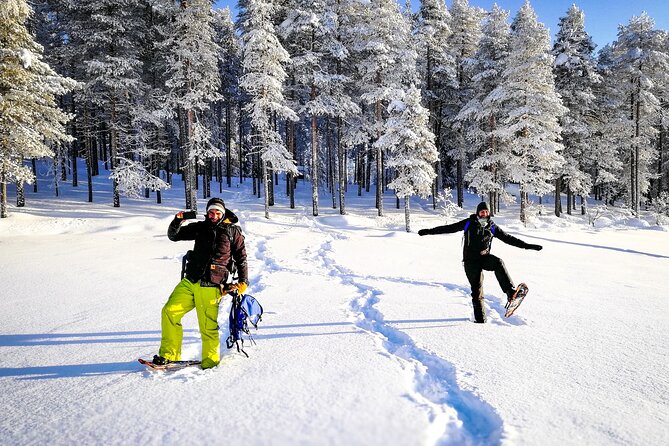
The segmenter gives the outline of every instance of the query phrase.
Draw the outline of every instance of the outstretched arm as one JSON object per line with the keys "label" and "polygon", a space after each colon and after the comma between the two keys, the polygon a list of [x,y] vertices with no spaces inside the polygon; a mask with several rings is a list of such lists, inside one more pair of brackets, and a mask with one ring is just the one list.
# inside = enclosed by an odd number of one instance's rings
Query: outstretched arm
{"label": "outstretched arm", "polygon": [[515,237],[504,232],[500,227],[495,225],[494,235],[498,238],[503,242],[512,246],[524,249],[528,249],[540,251],[543,247],[537,244],[529,244]]}
{"label": "outstretched arm", "polygon": [[464,230],[466,223],[468,219],[465,219],[449,225],[444,225],[429,229],[422,229],[418,231],[418,235],[422,236],[427,235],[445,234],[458,232]]}

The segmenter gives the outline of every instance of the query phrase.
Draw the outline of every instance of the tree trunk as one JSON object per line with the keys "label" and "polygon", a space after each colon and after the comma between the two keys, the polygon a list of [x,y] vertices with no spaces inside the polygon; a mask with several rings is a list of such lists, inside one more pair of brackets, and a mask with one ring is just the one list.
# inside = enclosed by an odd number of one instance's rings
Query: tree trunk
{"label": "tree trunk", "polygon": [[226,138],[226,174],[227,186],[231,188],[232,180],[232,150],[231,146],[232,142],[232,136],[231,121],[232,117],[231,104],[229,101],[226,101],[226,122],[225,126]]}
{"label": "tree trunk", "polygon": [[264,199],[265,211],[265,218],[268,219],[270,218],[269,207],[269,184],[271,180],[269,176],[269,172],[267,162],[263,160],[262,165],[264,184],[264,189],[265,195]]}
{"label": "tree trunk", "polygon": [[[72,166],[71,170],[72,178],[72,187],[78,187],[78,177],[77,160],[78,144],[76,140],[70,145],[71,153],[71,158]],[[76,117],[75,103],[72,99],[71,108],[71,114]],[[85,127],[87,124],[85,122]]]}
{"label": "tree trunk", "polygon": [[[33,192],[36,193],[38,192],[37,171],[36,164],[36,159],[32,157],[31,161],[33,174],[34,175]],[[57,176],[57,170],[54,175]]]}
{"label": "tree trunk", "polygon": [[197,178],[197,173],[195,164],[190,158],[190,151],[193,138],[193,126],[195,121],[194,110],[191,109],[186,112],[187,123],[186,121],[186,135],[187,133],[186,143],[184,147],[184,164],[185,168],[184,172],[187,179],[188,186],[187,187],[188,200],[190,203],[189,209],[197,212],[197,191],[195,186]]}
{"label": "tree trunk", "polygon": [[520,215],[520,219],[522,223],[526,225],[527,223],[527,193],[522,191],[520,193],[521,198]]}
{"label": "tree trunk", "polygon": [[327,123],[328,147],[328,151],[330,155],[330,183],[332,203],[332,209],[337,209],[337,194],[336,192],[337,184],[336,180],[337,176],[337,153],[334,148],[332,130],[330,124],[330,120],[328,117]]}
{"label": "tree trunk", "polygon": [[93,174],[93,165],[92,167],[93,160],[92,151],[93,153],[92,142],[92,137],[90,133],[90,127],[89,112],[88,105],[84,105],[84,147],[86,155],[86,168],[87,176],[88,198],[88,202],[93,203],[93,184],[92,180]]}
{"label": "tree trunk", "polygon": [[22,180],[20,180],[16,182],[16,204],[17,208],[20,207],[24,207],[25,205],[25,193],[24,184]]}
{"label": "tree trunk", "polygon": [[244,163],[243,148],[243,114],[242,116],[243,111],[241,101],[239,103],[238,117],[239,121],[238,133],[239,147],[239,178],[240,184],[243,183],[243,167]]}
{"label": "tree trunk", "polygon": [[405,196],[405,220],[406,232],[411,232],[410,211],[410,201],[411,197],[407,196],[406,198]]}
{"label": "tree trunk", "polygon": [[462,208],[464,203],[464,190],[463,167],[463,160],[456,160],[456,169],[457,195],[458,207]]}
{"label": "tree trunk", "polygon": [[[311,170],[312,192],[312,196],[313,216],[319,216],[318,202],[319,198],[318,189],[318,144],[317,121],[317,116],[312,113],[311,120]],[[315,85],[311,85],[311,100],[314,100],[316,96],[316,89]]]}
{"label": "tree trunk", "polygon": [[557,217],[561,217],[561,192],[562,184],[561,186],[562,180],[561,182],[562,178],[560,176],[556,178],[555,182],[554,205],[554,212]]}
{"label": "tree trunk", "polygon": [[[111,149],[110,158],[111,170],[113,171],[117,165],[118,147],[117,112],[116,107],[116,99],[112,98],[111,106],[110,127],[110,151]],[[115,178],[112,182],[113,207],[120,207],[120,198],[118,181]]]}
{"label": "tree trunk", "polygon": [[342,126],[342,118],[337,118],[337,141],[338,163],[338,172],[339,198],[339,207],[340,215],[346,215],[345,197],[347,169],[346,168],[345,151],[343,145],[341,144]]}
{"label": "tree trunk", "polygon": [[0,159],[0,218],[7,218],[7,193],[6,170],[6,162]]}

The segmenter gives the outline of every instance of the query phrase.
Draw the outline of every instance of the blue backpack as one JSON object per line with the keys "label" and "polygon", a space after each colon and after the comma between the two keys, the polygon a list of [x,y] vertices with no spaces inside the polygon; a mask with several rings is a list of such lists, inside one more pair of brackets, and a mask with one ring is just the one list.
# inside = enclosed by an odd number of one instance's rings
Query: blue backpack
{"label": "blue backpack", "polygon": [[245,333],[249,338],[252,344],[256,344],[250,332],[249,322],[255,329],[261,320],[263,309],[260,303],[252,295],[246,295],[232,294],[233,298],[229,318],[229,324],[230,334],[226,341],[226,347],[230,350],[233,346],[237,346],[237,351],[242,353],[248,358],[248,354],[244,351],[243,346],[244,342],[242,336]]}

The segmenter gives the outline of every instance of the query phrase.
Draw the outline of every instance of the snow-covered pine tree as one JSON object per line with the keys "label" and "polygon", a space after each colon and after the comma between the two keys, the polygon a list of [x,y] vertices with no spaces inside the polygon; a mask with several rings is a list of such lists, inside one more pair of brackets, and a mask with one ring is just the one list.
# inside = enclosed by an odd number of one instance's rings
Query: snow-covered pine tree
{"label": "snow-covered pine tree", "polygon": [[143,193],[148,199],[151,191],[155,191],[157,204],[162,202],[161,190],[171,186],[160,178],[160,171],[169,157],[171,150],[171,142],[168,135],[169,115],[165,110],[163,102],[166,95],[165,82],[165,64],[161,52],[155,50],[156,45],[162,38],[160,28],[164,26],[170,18],[162,6],[161,0],[142,0],[139,11],[142,40],[135,43],[140,47],[140,59],[142,63],[141,77],[143,84],[140,94],[134,101],[135,105],[131,111],[133,133],[130,134],[133,153],[124,157],[113,175],[118,179],[120,191],[128,196],[138,197]]}
{"label": "snow-covered pine tree", "polygon": [[95,113],[108,132],[113,190],[113,207],[120,206],[119,178],[129,178],[124,175],[120,177],[114,174],[115,169],[127,170],[127,160],[132,161],[132,111],[135,107],[135,102],[145,87],[141,78],[142,63],[140,58],[141,48],[138,44],[143,38],[139,0],[82,0],[74,5],[79,22],[72,31],[74,39],[81,45],[82,57],[81,62],[85,67],[84,86],[80,96],[85,101],[96,107]]}
{"label": "snow-covered pine tree", "polygon": [[[400,11],[396,0],[371,0],[366,7],[367,22],[359,29],[358,38],[353,47],[360,55],[356,65],[360,83],[361,99],[373,109],[374,117],[374,133],[377,139],[383,134],[385,120],[384,111],[389,103],[400,96],[405,86],[416,82],[416,70],[412,63],[404,63],[408,51],[414,51],[406,46],[412,42],[409,38],[409,24]],[[383,164],[383,145],[374,145],[376,161],[376,201],[379,216],[383,216],[384,169]],[[415,56],[409,59],[415,61]]]}
{"label": "snow-covered pine tree", "polygon": [[473,159],[465,176],[465,181],[481,195],[488,194],[492,213],[499,211],[500,195],[504,193],[504,174],[501,170],[506,156],[510,149],[507,142],[494,134],[503,112],[503,103],[489,100],[488,97],[501,81],[505,61],[510,49],[509,45],[510,29],[508,21],[509,13],[495,4],[483,23],[479,47],[470,64],[472,89],[474,96],[462,109],[456,119],[460,121],[467,121],[467,139],[473,146]]}
{"label": "snow-covered pine tree", "polygon": [[638,216],[642,196],[648,192],[650,180],[653,175],[650,168],[651,164],[657,156],[656,139],[661,122],[662,97],[669,86],[669,45],[667,39],[667,31],[656,30],[654,21],[646,12],[632,18],[628,24],[619,27],[618,38],[613,47],[614,63],[612,73],[617,81],[619,110],[627,117],[626,134],[620,135],[620,149],[627,167],[623,172],[623,178],[626,183],[626,198],[631,210]]}
{"label": "snow-covered pine tree", "polygon": [[450,171],[455,170],[455,183],[457,191],[458,205],[462,207],[464,199],[464,176],[469,155],[472,150],[465,137],[465,131],[462,127],[462,122],[455,119],[457,115],[473,96],[474,92],[471,84],[470,59],[475,53],[478,47],[481,36],[481,21],[484,16],[484,11],[479,8],[470,6],[468,0],[454,0],[449,11],[452,17],[451,26],[451,34],[448,39],[448,47],[454,59],[456,74],[455,84],[445,89],[445,112],[443,122],[446,141],[443,145],[444,152],[440,156],[445,160],[449,160],[453,165],[448,166]]}
{"label": "snow-covered pine tree", "polygon": [[296,113],[285,105],[285,99],[283,95],[283,83],[287,76],[284,67],[290,60],[288,52],[283,48],[277,37],[272,20],[275,6],[271,0],[247,0],[243,12],[242,34],[243,64],[243,74],[239,85],[250,95],[250,102],[247,107],[253,127],[254,146],[260,151],[265,183],[265,217],[269,219],[269,205],[268,182],[271,181],[270,170],[278,172],[287,171],[297,174],[295,163],[275,127],[274,122],[276,118],[298,120]]}
{"label": "snow-covered pine tree", "polygon": [[71,140],[65,131],[65,124],[71,118],[57,107],[56,96],[65,94],[77,85],[72,79],[64,78],[52,70],[43,60],[42,47],[36,43],[26,26],[31,10],[26,0],[4,0],[0,5],[0,218],[7,218],[7,182],[22,183],[35,181],[32,170],[23,165],[24,158],[34,158],[47,157],[53,154],[49,143]]}
{"label": "snow-covered pine tree", "polygon": [[385,132],[375,144],[380,145],[388,151],[389,157],[387,167],[395,170],[396,176],[387,186],[395,191],[397,196],[404,199],[405,205],[405,225],[407,233],[411,231],[410,218],[410,202],[412,194],[427,197],[432,191],[432,187],[436,173],[432,165],[438,160],[438,154],[434,141],[435,137],[429,127],[429,112],[421,103],[421,91],[412,85],[402,97],[392,101],[388,107],[389,117],[384,124]]}
{"label": "snow-covered pine tree", "polygon": [[221,157],[221,151],[211,143],[211,130],[205,126],[206,119],[204,115],[210,108],[211,104],[221,99],[219,91],[221,82],[218,69],[218,56],[220,49],[214,40],[213,17],[210,0],[180,0],[177,5],[168,0],[163,7],[172,12],[172,18],[163,31],[165,39],[158,44],[158,48],[163,51],[166,62],[166,85],[168,92],[165,103],[166,107],[178,117],[182,155],[186,208],[197,210],[196,186],[198,165],[204,165],[207,160]]}
{"label": "snow-covered pine tree", "polygon": [[627,124],[628,118],[621,113],[619,106],[618,82],[613,75],[614,59],[612,45],[608,44],[599,51],[597,62],[597,69],[603,81],[593,86],[595,99],[594,108],[594,117],[592,146],[590,150],[592,154],[590,170],[590,174],[593,179],[593,190],[595,199],[604,201],[608,204],[613,205],[615,200],[621,195],[625,185],[618,182],[622,176],[623,164],[620,151],[621,139],[629,139],[629,132]]}
{"label": "snow-covered pine tree", "polygon": [[[236,107],[240,100],[239,78],[241,77],[241,48],[239,40],[236,34],[231,12],[228,8],[214,11],[214,17],[215,39],[220,48],[219,56],[219,69],[223,101],[219,109],[223,108],[225,115],[224,119],[225,123],[224,138],[218,138],[225,141],[226,162],[225,175],[228,187],[232,186],[232,168],[233,162],[232,151],[235,115]],[[239,160],[239,168],[242,169],[242,159],[240,155]],[[237,121],[241,117],[237,116]]]}
{"label": "snow-covered pine tree", "polygon": [[[76,79],[76,75],[71,64],[69,54],[69,30],[68,0],[36,0],[31,2],[34,12],[29,28],[39,44],[44,48],[44,61],[58,73],[64,76]],[[52,159],[53,183],[56,197],[60,192],[60,181],[67,181],[67,164],[75,152],[75,142],[57,143],[52,145],[53,154]],[[58,97],[58,103],[61,110],[73,112],[74,103],[72,93]],[[68,123],[66,127],[68,135],[75,135],[74,131],[76,119],[76,114]],[[71,168],[73,183],[76,187],[76,163]],[[37,192],[37,180],[33,185],[33,191]]]}
{"label": "snow-covered pine tree", "polygon": [[[303,104],[298,113],[310,122],[312,201],[313,215],[318,215],[319,171],[327,171],[321,167],[319,144],[319,121],[330,118],[336,119],[338,128],[343,118],[360,112],[360,108],[353,102],[344,90],[350,80],[343,75],[341,65],[347,56],[347,51],[340,40],[339,31],[338,8],[342,7],[334,0],[309,1],[297,0],[290,3],[286,18],[280,26],[281,33],[289,45],[288,49],[291,54],[291,70],[294,83],[292,88]],[[333,181],[330,185],[334,203],[335,186]],[[328,147],[328,153],[334,153],[333,147]],[[336,172],[330,172],[330,178],[334,179]],[[341,157],[341,151],[337,149],[336,154]],[[337,165],[328,160],[328,165]],[[341,147],[337,137],[336,145]],[[340,204],[344,194],[340,194]]]}
{"label": "snow-covered pine tree", "polygon": [[558,169],[563,162],[561,154],[562,145],[559,141],[561,130],[558,119],[567,111],[556,92],[553,74],[553,58],[550,53],[550,40],[548,31],[544,25],[538,22],[536,14],[528,0],[526,0],[513,20],[511,27],[510,46],[511,50],[507,56],[501,82],[490,94],[488,98],[492,105],[499,104],[504,110],[504,115],[493,135],[509,143],[511,150],[504,159],[505,180],[518,183],[520,187],[521,203],[520,218],[523,223],[527,221],[528,194],[532,193],[542,195],[552,190],[552,185]]}
{"label": "snow-covered pine tree", "polygon": [[555,58],[554,70],[556,89],[568,111],[561,119],[564,164],[556,182],[554,214],[559,217],[561,213],[561,188],[566,185],[567,195],[567,213],[571,215],[572,205],[572,194],[577,194],[584,198],[590,194],[593,182],[589,172],[594,161],[592,149],[594,124],[594,86],[601,81],[601,77],[597,71],[593,53],[595,45],[585,30],[585,17],[583,11],[573,4],[565,16],[560,18],[559,27],[552,53]]}
{"label": "snow-covered pine tree", "polygon": [[[434,133],[437,150],[440,152],[442,124],[444,111],[442,90],[447,86],[454,85],[456,75],[454,58],[448,50],[447,42],[451,34],[450,22],[452,18],[443,0],[422,0],[416,18],[413,41],[418,55],[418,65],[419,75],[422,81],[422,91],[423,99],[430,113],[430,129]],[[434,187],[433,198],[433,204],[436,209],[436,191],[441,189],[442,185],[441,176],[442,169],[438,160],[436,166],[437,176]]]}

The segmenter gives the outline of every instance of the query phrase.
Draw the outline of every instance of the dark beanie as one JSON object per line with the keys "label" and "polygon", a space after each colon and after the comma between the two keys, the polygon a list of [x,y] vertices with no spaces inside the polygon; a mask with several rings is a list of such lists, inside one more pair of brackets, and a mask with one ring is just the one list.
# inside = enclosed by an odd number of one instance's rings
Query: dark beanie
{"label": "dark beanie", "polygon": [[207,211],[212,207],[217,208],[223,212],[225,212],[225,205],[224,201],[220,198],[214,197],[209,200],[206,207]]}
{"label": "dark beanie", "polygon": [[484,202],[479,203],[478,207],[477,205],[476,213],[478,216],[478,213],[482,210],[490,210],[488,205],[487,202],[483,201]]}

